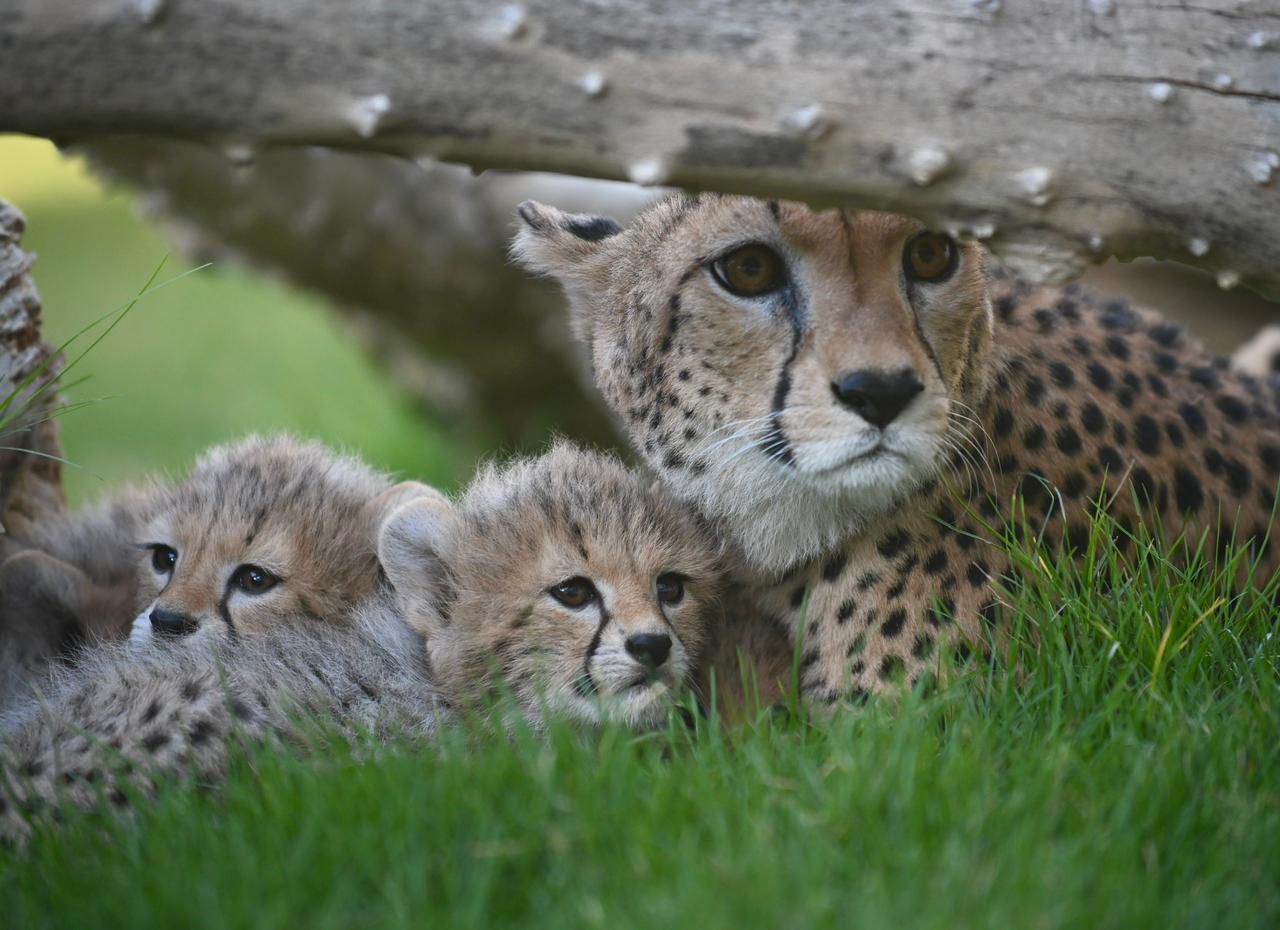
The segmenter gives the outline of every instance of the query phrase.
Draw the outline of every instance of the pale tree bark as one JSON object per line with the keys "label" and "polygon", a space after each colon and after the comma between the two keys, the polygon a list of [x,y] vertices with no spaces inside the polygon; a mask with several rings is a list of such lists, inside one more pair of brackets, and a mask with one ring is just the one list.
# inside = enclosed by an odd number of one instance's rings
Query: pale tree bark
{"label": "pale tree bark", "polygon": [[815,0],[800,6],[775,0],[648,2],[549,0],[524,4],[443,0],[10,0],[0,23],[0,128],[80,142],[122,132],[185,137],[233,148],[285,143],[342,146],[506,168],[533,169],[890,208],[985,239],[1026,271],[1058,279],[1105,255],[1174,257],[1213,271],[1227,287],[1242,282],[1274,295],[1280,290],[1280,12],[1271,0],[1101,0],[1020,2],[949,0],[931,4]]}
{"label": "pale tree bark", "polygon": [[[20,247],[25,222],[20,212],[0,199],[0,402],[5,405],[0,414],[0,531],[14,517],[38,522],[63,509],[65,504],[61,484],[60,447],[55,423],[51,418],[57,398],[53,385],[61,370],[61,357],[41,339],[41,303],[30,273],[34,258]],[[0,536],[0,559],[8,549]]]}

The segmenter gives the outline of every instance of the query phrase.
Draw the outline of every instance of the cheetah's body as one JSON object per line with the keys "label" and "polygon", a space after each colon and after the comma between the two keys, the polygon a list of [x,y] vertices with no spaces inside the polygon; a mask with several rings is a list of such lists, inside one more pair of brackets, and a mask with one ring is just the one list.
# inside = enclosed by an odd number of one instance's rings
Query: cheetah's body
{"label": "cheetah's body", "polygon": [[[1255,381],[1234,373],[1178,328],[1117,301],[1102,301],[1079,288],[1034,290],[992,267],[976,243],[958,245],[950,271],[934,280],[911,276],[906,251],[924,232],[908,218],[704,195],[674,198],[646,212],[627,230],[527,203],[516,251],[529,266],[560,278],[569,294],[577,332],[590,348],[595,379],[635,444],[666,484],[695,505],[742,552],[741,576],[762,608],[803,634],[803,685],[815,699],[836,699],[877,689],[904,673],[910,680],[927,667],[939,643],[981,638],[1009,560],[981,529],[980,522],[999,525],[1020,493],[1032,524],[1079,546],[1101,490],[1121,526],[1133,519],[1135,494],[1158,513],[1167,533],[1231,531],[1258,540],[1266,573],[1276,564],[1265,541],[1280,473],[1280,422]],[[837,386],[851,375],[909,371],[920,389],[890,422],[878,426],[842,402]],[[725,263],[763,244],[785,271],[762,295],[734,293],[724,283]]]}

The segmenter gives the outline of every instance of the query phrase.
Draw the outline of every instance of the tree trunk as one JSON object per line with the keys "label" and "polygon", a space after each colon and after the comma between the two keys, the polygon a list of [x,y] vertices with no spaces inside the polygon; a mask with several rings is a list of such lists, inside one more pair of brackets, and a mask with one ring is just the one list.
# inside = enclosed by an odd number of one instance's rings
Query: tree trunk
{"label": "tree trunk", "polygon": [[516,3],[398,0],[12,0],[0,24],[0,127],[74,142],[125,132],[192,138],[235,152],[275,143],[341,146],[505,168],[532,169],[889,208],[986,239],[1026,272],[1059,279],[1106,255],[1173,257],[1215,271],[1224,287],[1243,282],[1274,295],[1280,287],[1280,14],[1272,0],[1022,2],[955,0],[933,4],[816,0],[801,7],[769,0],[620,3],[586,0]]}
{"label": "tree trunk", "polygon": [[[61,484],[60,450],[56,426],[50,417],[56,401],[56,391],[51,387],[61,370],[61,358],[41,338],[41,303],[29,271],[35,259],[19,247],[26,221],[16,209],[0,199],[0,403],[5,405],[0,414],[0,531],[15,517],[36,522],[65,507]],[[0,559],[7,548],[0,538]]]}

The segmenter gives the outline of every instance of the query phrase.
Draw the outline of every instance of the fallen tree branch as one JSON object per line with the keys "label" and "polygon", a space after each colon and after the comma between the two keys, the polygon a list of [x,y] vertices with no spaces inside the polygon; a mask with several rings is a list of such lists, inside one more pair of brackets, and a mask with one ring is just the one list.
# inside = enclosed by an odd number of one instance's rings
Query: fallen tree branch
{"label": "fallen tree branch", "polygon": [[505,5],[477,0],[425,3],[408,0],[18,0],[0,23],[0,128],[79,142],[124,132],[191,138],[239,155],[271,144],[316,144],[440,158],[485,167],[533,169],[890,208],[982,238],[1032,274],[1059,279],[1106,255],[1172,257],[1214,271],[1224,287],[1241,282],[1280,295],[1280,16],[1269,0],[1156,2],[951,0],[937,5],[816,0],[801,7],[764,0],[627,3],[580,0]]}

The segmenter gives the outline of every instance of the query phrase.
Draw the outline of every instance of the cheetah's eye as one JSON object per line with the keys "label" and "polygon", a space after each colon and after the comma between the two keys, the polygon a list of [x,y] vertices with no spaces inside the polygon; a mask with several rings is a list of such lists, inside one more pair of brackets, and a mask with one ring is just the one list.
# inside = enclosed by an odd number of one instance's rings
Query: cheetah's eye
{"label": "cheetah's eye", "polygon": [[548,593],[563,605],[575,609],[581,608],[599,599],[599,594],[591,581],[583,577],[574,577],[559,583],[548,589]]}
{"label": "cheetah's eye", "polygon": [[256,595],[264,593],[272,589],[279,583],[280,579],[266,570],[254,565],[242,565],[236,570],[231,579],[231,584],[245,593]]}
{"label": "cheetah's eye", "polygon": [[714,278],[725,289],[736,296],[749,297],[765,296],[782,288],[786,280],[784,262],[774,250],[762,244],[757,243],[743,246],[732,251],[712,263],[711,268]]}
{"label": "cheetah's eye", "polygon": [[151,563],[154,570],[160,574],[169,574],[174,570],[178,556],[176,550],[169,546],[162,544],[152,544],[147,547],[152,551]]}
{"label": "cheetah's eye", "polygon": [[684,586],[689,579],[685,576],[678,573],[666,573],[657,577],[655,585],[657,597],[660,603],[668,605],[676,605],[683,599],[685,591]]}
{"label": "cheetah's eye", "polygon": [[927,283],[937,283],[951,276],[958,264],[958,248],[954,240],[944,234],[931,232],[924,232],[915,236],[907,242],[903,256],[903,267],[908,280]]}

